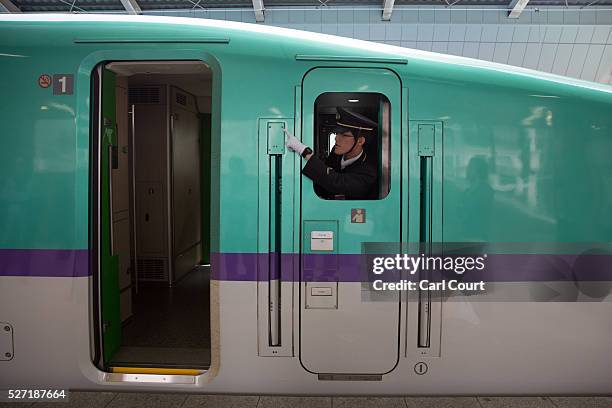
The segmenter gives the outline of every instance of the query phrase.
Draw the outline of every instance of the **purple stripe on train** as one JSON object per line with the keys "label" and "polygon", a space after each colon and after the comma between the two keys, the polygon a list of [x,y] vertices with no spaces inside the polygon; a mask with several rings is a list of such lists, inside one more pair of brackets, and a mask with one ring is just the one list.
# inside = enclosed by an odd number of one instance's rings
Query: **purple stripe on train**
{"label": "purple stripe on train", "polygon": [[89,250],[63,250],[41,249],[0,249],[0,276],[21,276],[44,277],[80,277],[89,275]]}
{"label": "purple stripe on train", "polygon": [[[542,281],[612,281],[612,255],[606,254],[489,254],[483,270],[473,270],[458,274],[453,271],[433,272],[425,278],[433,281],[443,279],[456,279],[466,282],[519,282]],[[373,274],[371,260],[374,255],[346,254],[304,254],[302,258],[302,281],[317,281],[366,282],[375,279],[382,279],[388,281],[398,281],[398,275],[391,273]],[[265,281],[278,277],[274,254],[212,253],[212,279],[227,281]],[[299,256],[295,254],[282,254],[280,278],[284,281],[299,281]],[[422,280],[424,276],[404,274],[401,279]]]}
{"label": "purple stripe on train", "polygon": [[[377,279],[393,281],[398,277],[391,274],[374,275],[371,271],[371,255],[361,255],[307,254],[302,256],[303,269],[301,280],[299,274],[300,257],[296,254],[282,254],[279,264],[275,254],[237,253],[212,253],[212,279],[226,281],[264,281],[280,277],[282,281],[318,281],[362,282]],[[485,269],[481,271],[474,270],[464,272],[461,276],[449,270],[442,274],[434,274],[426,277],[432,281],[443,278],[450,279],[458,279],[467,282],[477,281],[494,282],[567,281],[612,281],[612,255],[606,254],[558,255],[542,254],[489,254]],[[80,277],[89,275],[89,252],[84,250],[16,249],[0,249],[0,276],[67,277]],[[421,276],[405,274],[402,279],[419,280]]]}

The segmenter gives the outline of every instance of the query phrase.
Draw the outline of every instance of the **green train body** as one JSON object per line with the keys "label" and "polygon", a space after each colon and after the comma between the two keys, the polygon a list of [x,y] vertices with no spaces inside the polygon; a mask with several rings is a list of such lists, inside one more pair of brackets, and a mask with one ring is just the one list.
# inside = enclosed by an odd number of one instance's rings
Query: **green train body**
{"label": "green train body", "polygon": [[[358,42],[311,40],[295,31],[264,29],[253,31],[220,24],[206,25],[189,22],[172,24],[149,22],[134,27],[131,22],[43,22],[30,21],[2,21],[2,93],[10,104],[3,112],[4,131],[2,173],[11,175],[12,183],[32,189],[32,197],[17,205],[24,216],[17,217],[9,211],[2,212],[2,225],[19,225],[18,232],[4,238],[3,248],[87,248],[87,194],[89,113],[89,75],[95,64],[103,60],[202,59],[215,63],[221,74],[214,76],[216,88],[221,90],[215,126],[220,130],[221,179],[219,225],[232,225],[233,215],[246,209],[234,205],[236,197],[256,197],[257,173],[253,157],[257,147],[257,117],[273,117],[272,106],[293,117],[294,86],[299,85],[306,71],[318,66],[347,66],[340,57],[362,56],[365,62],[349,62],[352,67],[385,67],[384,63],[367,64],[367,59],[403,58],[409,63],[390,65],[408,89],[408,120],[436,120],[444,122],[444,203],[444,234],[447,241],[464,241],[477,238],[493,241],[597,241],[612,237],[612,221],[605,216],[610,204],[612,164],[607,155],[611,142],[611,87],[456,57],[435,57],[431,54],[377,45],[366,48]],[[466,187],[466,159],[479,155],[503,162],[500,177],[523,179],[534,176],[538,181],[536,203],[521,203],[515,190],[497,192],[491,212],[494,219],[482,220],[478,201],[457,211]],[[255,252],[256,214],[250,214],[241,228],[223,228],[219,237],[219,252]],[[38,76],[44,73],[75,73],[75,93],[70,96],[55,97],[37,85]],[[234,183],[227,165],[232,157],[244,159],[246,178]],[[296,54],[340,56],[339,61],[295,61]],[[229,44],[199,44],[180,41],[230,37]],[[537,168],[523,159],[530,154],[537,156]],[[32,170],[34,151],[41,170]],[[128,42],[150,38],[152,42]],[[495,229],[484,225],[494,220]],[[157,43],[156,38],[175,42]],[[4,205],[12,204],[10,195]]]}
{"label": "green train body", "polygon": [[[428,239],[435,242],[568,243],[609,242],[612,237],[612,87],[493,63],[280,28],[207,20],[147,17],[28,15],[0,17],[0,93],[3,99],[0,162],[0,227],[2,313],[0,319],[15,325],[15,359],[0,363],[1,385],[61,383],[76,388],[108,389],[117,386],[87,358],[87,305],[92,303],[90,267],[79,264],[84,272],[48,274],[40,263],[14,262],[17,251],[51,250],[92,252],[92,174],[99,166],[92,154],[92,75],[99,64],[114,61],[202,61],[212,70],[210,234],[213,281],[211,315],[213,328],[212,367],[194,382],[174,389],[221,392],[340,393],[350,394],[533,393],[539,389],[527,380],[549,376],[540,383],[542,391],[562,392],[558,386],[574,377],[565,369],[590,366],[589,381],[566,387],[569,393],[606,392],[605,375],[612,352],[603,337],[610,334],[610,302],[563,304],[553,310],[540,304],[492,308],[506,317],[487,313],[488,304],[475,306],[483,325],[490,321],[491,338],[474,339],[467,328],[457,329],[457,318],[469,326],[470,318],[454,316],[455,305],[439,311],[442,348],[434,353],[429,376],[414,375],[420,354],[410,348],[415,312],[403,297],[393,307],[392,330],[375,342],[397,349],[389,358],[373,353],[372,372],[351,361],[334,370],[331,355],[314,356],[321,344],[308,345],[318,332],[335,325],[331,319],[320,324],[307,308],[299,266],[283,285],[294,297],[290,322],[292,347],[287,359],[268,357],[257,347],[260,298],[256,266],[247,259],[268,253],[269,196],[262,194],[268,183],[265,123],[282,122],[307,144],[313,144],[313,101],[324,92],[376,92],[390,99],[390,187],[387,197],[369,202],[326,202],[312,193],[312,182],[299,174],[302,159],[284,150],[281,166],[284,192],[281,253],[313,254],[305,245],[314,230],[335,231],[334,255],[360,254],[362,242],[422,242],[423,216],[429,220]],[[521,343],[520,333],[505,333],[506,322],[515,322],[517,331],[536,325],[538,312],[551,333],[531,333],[534,344],[545,344],[566,333],[556,324],[570,318],[566,331],[587,331],[588,359],[580,363],[574,356],[553,364],[554,355],[567,355],[574,345],[563,339],[553,352],[540,356],[525,344],[515,349],[538,367],[512,384],[509,372],[490,380],[493,371],[470,369],[459,354],[463,343],[466,358],[492,359],[496,346]],[[64,313],[64,330],[75,320],[76,343],[57,344],[62,335],[50,327],[45,329],[65,360],[72,348],[80,351],[54,381],[33,372],[36,340],[18,340],[19,328],[32,334],[45,313],[28,308],[27,287],[32,296],[42,293],[46,280],[55,279],[54,289],[64,297],[57,309],[85,308]],[[40,75],[73,75],[73,92],[57,91],[41,85]],[[325,375],[382,375],[383,381],[367,386],[342,376],[323,382]],[[367,229],[358,231],[349,216],[351,207],[367,209]],[[341,321],[352,322],[369,313],[371,303],[346,314]],[[49,294],[30,306],[52,308],[56,298]],[[430,201],[423,202],[424,171],[429,171]],[[225,256],[242,256],[231,270],[224,270]],[[519,363],[513,358],[502,360],[515,374]],[[127,389],[143,389],[140,383],[129,383]],[[530,322],[516,324],[521,315]],[[480,388],[475,380],[487,377]],[[260,380],[248,380],[264,371]]]}

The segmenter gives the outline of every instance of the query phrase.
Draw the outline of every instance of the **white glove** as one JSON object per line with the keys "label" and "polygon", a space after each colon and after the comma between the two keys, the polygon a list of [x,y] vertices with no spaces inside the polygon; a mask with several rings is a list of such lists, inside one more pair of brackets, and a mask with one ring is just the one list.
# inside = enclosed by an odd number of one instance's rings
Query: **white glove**
{"label": "white glove", "polygon": [[287,136],[285,144],[288,149],[297,153],[301,155],[306,148],[307,146],[299,141],[296,137],[291,134],[287,129],[283,128],[283,130]]}

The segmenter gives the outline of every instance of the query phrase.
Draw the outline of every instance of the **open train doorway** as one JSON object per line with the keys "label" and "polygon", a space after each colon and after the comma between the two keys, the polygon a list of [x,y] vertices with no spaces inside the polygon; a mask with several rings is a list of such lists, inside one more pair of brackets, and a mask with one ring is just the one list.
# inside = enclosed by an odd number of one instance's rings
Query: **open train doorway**
{"label": "open train doorway", "polygon": [[92,77],[92,187],[92,231],[94,284],[94,312],[95,364],[104,370],[117,372],[138,368],[207,369],[211,361],[210,316],[210,151],[212,76],[211,69],[201,61],[118,61],[99,64]]}

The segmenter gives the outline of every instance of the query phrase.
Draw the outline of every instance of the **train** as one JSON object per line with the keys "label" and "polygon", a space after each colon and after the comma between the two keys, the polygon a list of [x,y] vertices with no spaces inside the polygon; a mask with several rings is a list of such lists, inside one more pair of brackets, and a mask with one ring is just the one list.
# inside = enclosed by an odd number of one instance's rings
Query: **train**
{"label": "train", "polygon": [[[592,395],[612,392],[612,310],[608,254],[594,251],[612,240],[612,171],[612,87],[496,63],[266,25],[191,18],[81,14],[0,15],[0,91],[3,99],[0,159],[0,387],[116,391],[308,395]],[[395,291],[379,302],[360,272],[366,243],[409,244],[547,243],[554,269],[576,277],[576,265],[586,258],[600,262],[602,272],[568,281],[542,272],[543,264],[525,274],[520,262],[484,294],[449,297],[415,291]],[[305,161],[284,146],[287,130],[322,156],[334,150],[333,128],[338,106],[358,112],[376,122],[375,142],[365,145],[378,166],[376,200],[332,200],[319,198],[311,180],[300,173]],[[525,297],[478,298],[517,290]]]}

